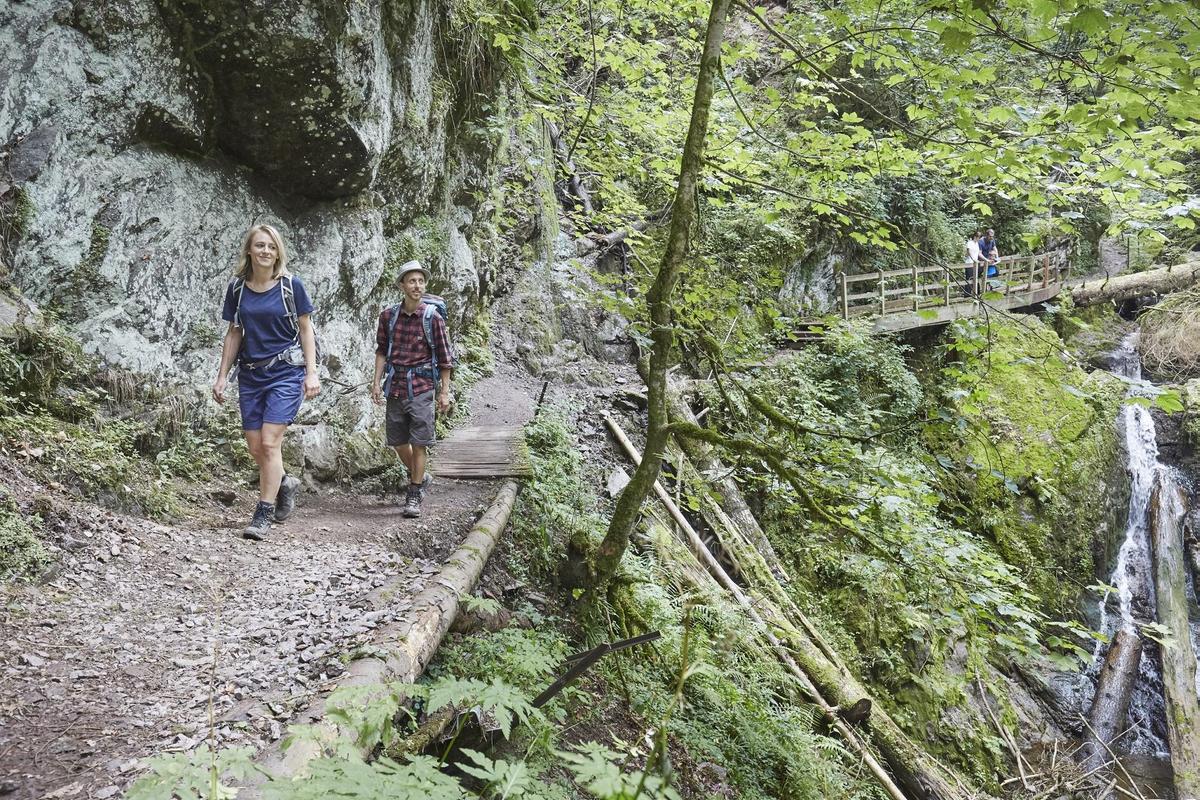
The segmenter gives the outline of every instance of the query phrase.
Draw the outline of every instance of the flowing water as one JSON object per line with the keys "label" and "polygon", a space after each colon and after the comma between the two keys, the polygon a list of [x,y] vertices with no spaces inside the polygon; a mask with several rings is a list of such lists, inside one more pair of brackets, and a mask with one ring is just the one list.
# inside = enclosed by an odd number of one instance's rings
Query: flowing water
{"label": "flowing water", "polygon": [[[1174,470],[1160,462],[1154,421],[1148,408],[1132,401],[1122,409],[1118,422],[1124,434],[1131,486],[1125,535],[1109,583],[1113,590],[1099,600],[1100,630],[1109,638],[1120,629],[1137,631],[1139,624],[1155,622],[1156,616],[1149,524],[1149,505],[1156,482],[1176,483]],[[1121,749],[1132,754],[1168,757],[1161,672],[1157,660],[1157,645],[1143,638],[1146,645],[1142,652],[1138,678],[1129,709],[1128,731],[1118,742]],[[1112,355],[1111,371],[1131,381],[1130,395],[1140,394],[1141,368],[1137,352],[1137,332],[1126,338]],[[1099,670],[1103,648],[1099,643],[1096,648],[1094,670]]]}

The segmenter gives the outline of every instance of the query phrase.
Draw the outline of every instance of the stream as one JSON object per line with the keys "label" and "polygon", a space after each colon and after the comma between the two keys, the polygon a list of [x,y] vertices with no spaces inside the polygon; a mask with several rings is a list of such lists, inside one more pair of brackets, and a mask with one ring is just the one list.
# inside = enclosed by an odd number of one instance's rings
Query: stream
{"label": "stream", "polygon": [[[1123,408],[1117,421],[1124,438],[1130,484],[1130,494],[1124,537],[1107,583],[1110,588],[1099,601],[1099,629],[1109,642],[1121,629],[1138,634],[1143,625],[1156,622],[1154,568],[1151,556],[1150,506],[1155,485],[1184,487],[1186,496],[1191,496],[1189,477],[1161,461],[1156,428],[1150,409],[1132,398]],[[1159,644],[1142,632],[1143,645],[1124,730],[1112,745],[1126,767],[1138,777],[1138,782],[1147,796],[1171,797],[1169,746]],[[1129,398],[1147,397],[1152,387],[1142,377],[1137,331],[1127,336],[1110,356],[1111,371],[1130,382]],[[1104,661],[1107,645],[1098,641],[1088,675],[1096,678]],[[1193,650],[1200,635],[1200,625],[1194,618],[1191,627]],[[1188,598],[1194,605],[1195,593],[1189,588]]]}

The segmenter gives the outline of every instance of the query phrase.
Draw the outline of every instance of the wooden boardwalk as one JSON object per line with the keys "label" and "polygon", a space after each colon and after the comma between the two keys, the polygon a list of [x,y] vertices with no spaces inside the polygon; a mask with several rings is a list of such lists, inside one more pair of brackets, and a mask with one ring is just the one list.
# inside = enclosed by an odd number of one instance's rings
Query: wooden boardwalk
{"label": "wooden boardwalk", "polygon": [[[1063,290],[1070,271],[1070,259],[1066,249],[1029,255],[1003,257],[996,266],[999,274],[985,282],[982,276],[968,275],[967,265],[937,265],[851,275],[842,272],[834,276],[837,286],[837,314],[844,319],[872,317],[874,332],[885,333],[946,324],[956,319],[981,315],[987,311],[1000,311],[1036,305],[1055,297]],[[819,319],[801,321],[800,331],[823,324]]]}
{"label": "wooden boardwalk", "polygon": [[463,427],[453,431],[449,437],[436,445],[432,452],[431,472],[438,477],[485,479],[508,477],[525,477],[531,473],[521,427],[509,425]]}

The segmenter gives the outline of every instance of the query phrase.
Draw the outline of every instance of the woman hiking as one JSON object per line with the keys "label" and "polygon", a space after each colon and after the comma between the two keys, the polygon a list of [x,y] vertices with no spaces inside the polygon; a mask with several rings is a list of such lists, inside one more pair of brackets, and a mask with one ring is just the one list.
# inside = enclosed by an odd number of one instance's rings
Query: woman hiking
{"label": "woman hiking", "polygon": [[281,446],[288,425],[294,421],[303,399],[315,397],[320,392],[314,331],[311,323],[312,303],[303,282],[287,271],[287,251],[278,230],[263,223],[250,228],[244,236],[238,267],[226,290],[222,317],[228,324],[218,374],[212,390],[214,400],[223,404],[231,369],[237,361],[239,386],[238,398],[243,431],[250,452],[260,470],[259,499],[251,522],[242,532],[246,539],[261,540],[269,530],[272,522],[285,520],[292,512],[301,481],[284,473]]}

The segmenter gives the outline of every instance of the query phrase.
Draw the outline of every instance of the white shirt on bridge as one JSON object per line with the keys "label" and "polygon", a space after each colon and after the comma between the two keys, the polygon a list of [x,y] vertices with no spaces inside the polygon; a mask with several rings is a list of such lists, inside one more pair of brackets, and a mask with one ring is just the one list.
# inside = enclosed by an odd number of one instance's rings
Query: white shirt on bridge
{"label": "white shirt on bridge", "polygon": [[978,263],[981,257],[981,252],[980,247],[977,241],[969,238],[966,242],[966,254],[965,263],[972,264]]}

